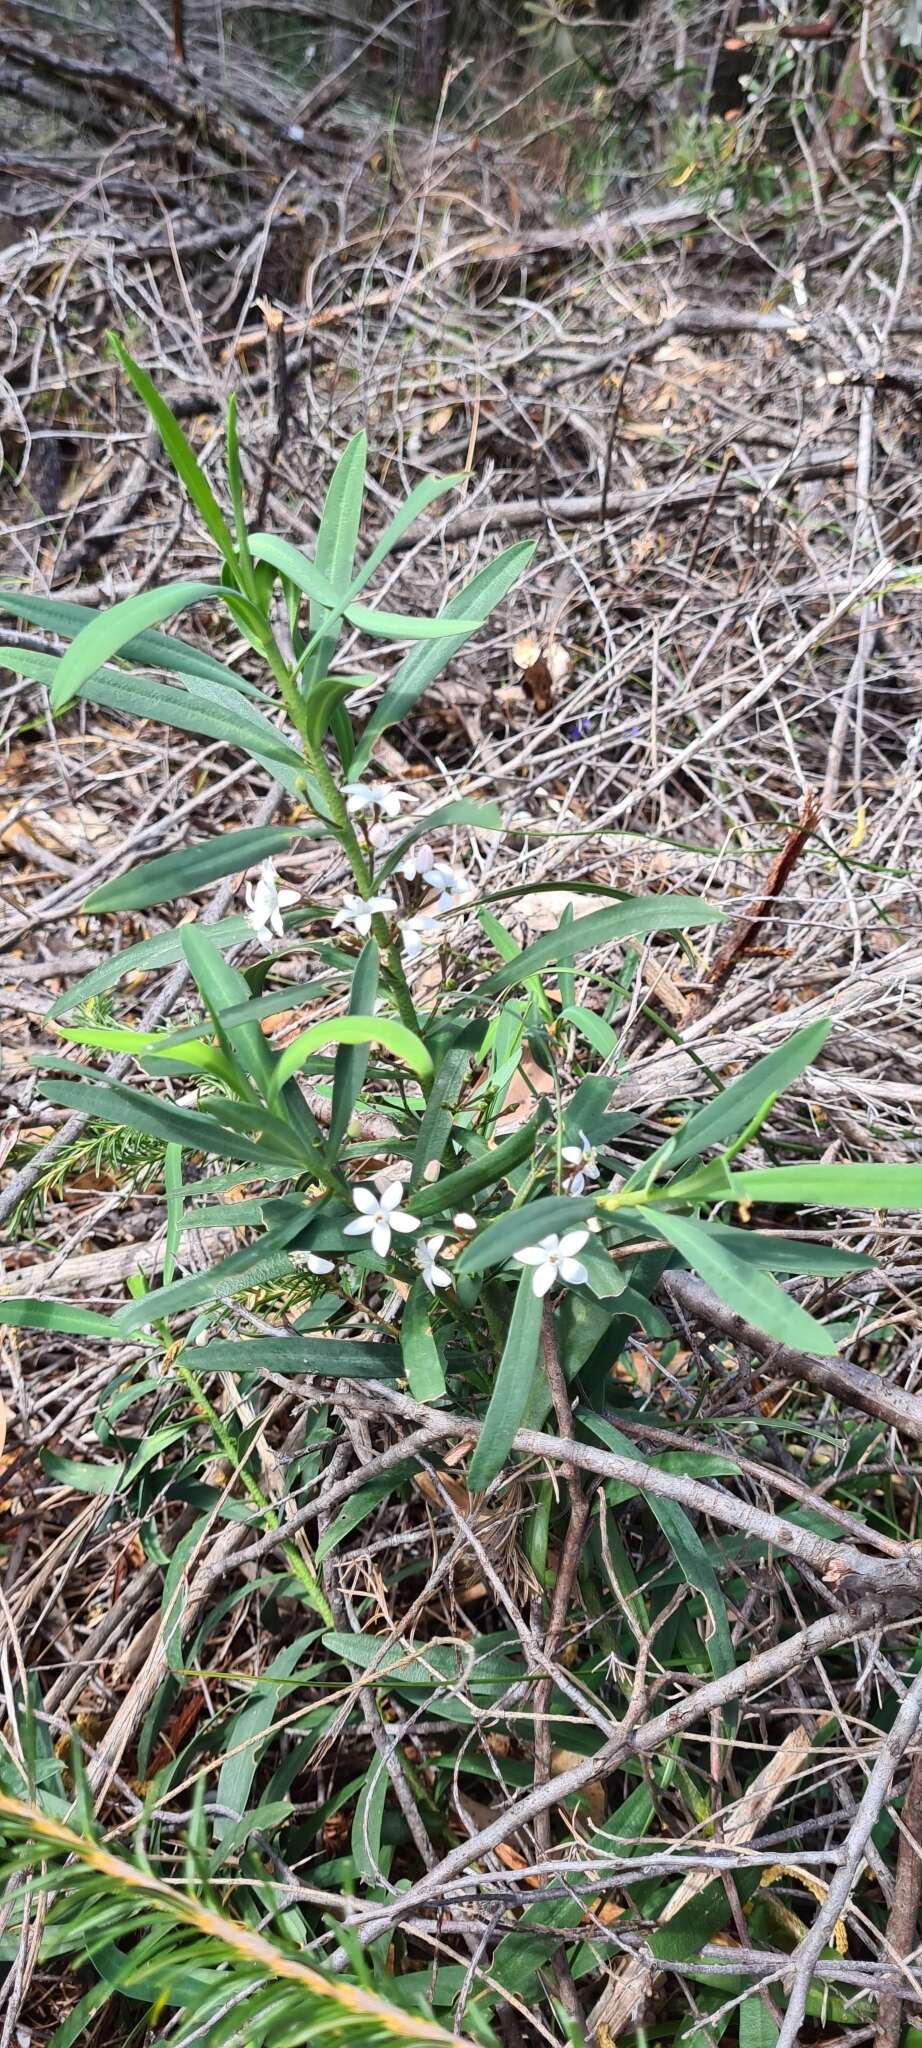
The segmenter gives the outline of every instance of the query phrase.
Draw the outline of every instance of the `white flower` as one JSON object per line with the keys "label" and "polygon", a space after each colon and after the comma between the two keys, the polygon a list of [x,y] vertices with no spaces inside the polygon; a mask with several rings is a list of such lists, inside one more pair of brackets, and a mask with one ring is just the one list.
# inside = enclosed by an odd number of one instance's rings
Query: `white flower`
{"label": "white flower", "polygon": [[438,891],[438,900],[434,906],[435,913],[445,913],[455,910],[470,897],[472,892],[465,876],[443,862],[435,861],[425,873],[423,879],[429,887]]}
{"label": "white flower", "polygon": [[587,1242],[588,1234],[587,1230],[573,1230],[560,1238],[555,1234],[548,1235],[535,1246],[525,1247],[515,1252],[514,1257],[518,1262],[535,1268],[533,1279],[533,1293],[539,1297],[543,1296],[559,1281],[575,1286],[588,1280],[587,1270],[574,1256]]}
{"label": "white flower", "polygon": [[575,1196],[581,1196],[588,1181],[599,1179],[599,1170],[596,1150],[583,1131],[579,1131],[580,1145],[563,1146],[561,1157],[575,1169],[567,1180],[568,1192]]}
{"label": "white flower", "polygon": [[418,842],[407,850],[396,871],[411,883],[424,875],[433,868],[434,857],[431,847],[424,843]]}
{"label": "white flower", "polygon": [[335,915],[331,922],[334,929],[342,924],[351,924],[360,936],[367,937],[370,931],[373,917],[377,914],[391,916],[398,908],[395,898],[386,895],[374,896],[363,899],[354,894],[347,893],[344,898],[343,908]]}
{"label": "white flower", "polygon": [[298,901],[299,891],[280,887],[272,863],[267,860],[260,865],[256,881],[247,885],[246,894],[247,907],[246,921],[262,946],[270,951],[277,939],[285,936],[281,912]]}
{"label": "white flower", "polygon": [[418,958],[425,942],[433,937],[438,931],[438,921],[433,915],[423,913],[417,915],[399,922],[404,957],[410,960]]}
{"label": "white flower", "polygon": [[432,1237],[417,1246],[414,1253],[415,1262],[419,1266],[424,1284],[430,1293],[451,1285],[451,1274],[446,1268],[437,1263],[438,1255],[445,1240],[444,1233]]}
{"label": "white flower", "polygon": [[466,1233],[474,1232],[477,1228],[476,1219],[467,1212],[458,1212],[453,1218],[453,1224],[456,1230]]}
{"label": "white flower", "polygon": [[344,1235],[371,1234],[372,1247],[379,1256],[385,1257],[389,1251],[392,1231],[411,1232],[419,1228],[419,1219],[408,1213],[397,1214],[403,1195],[402,1185],[392,1181],[379,1197],[372,1188],[358,1187],[353,1190],[353,1200],[359,1216],[344,1227]]}
{"label": "white flower", "polygon": [[344,785],[343,792],[346,798],[347,811],[350,816],[354,816],[378,808],[391,821],[400,815],[403,799],[401,793],[391,785],[381,783],[370,786],[357,783]]}

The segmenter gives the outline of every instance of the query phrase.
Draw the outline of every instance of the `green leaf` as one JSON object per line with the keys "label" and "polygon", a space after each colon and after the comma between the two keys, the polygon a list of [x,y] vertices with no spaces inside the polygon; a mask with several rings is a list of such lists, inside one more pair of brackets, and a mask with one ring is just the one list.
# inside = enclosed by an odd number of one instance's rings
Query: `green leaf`
{"label": "green leaf", "polygon": [[446,1391],[445,1375],[440,1354],[430,1324],[433,1302],[421,1277],[414,1282],[403,1310],[400,1329],[401,1346],[410,1390],[416,1401],[427,1402],[439,1399]]}
{"label": "green leaf", "polygon": [[536,1244],[549,1233],[563,1234],[570,1229],[577,1229],[596,1213],[594,1198],[547,1195],[539,1198],[498,1218],[468,1243],[456,1262],[457,1272],[480,1272],[491,1266],[503,1265],[522,1247]]}
{"label": "green leaf", "polygon": [[5,1298],[0,1294],[0,1326],[50,1331],[70,1335],[103,1337],[111,1341],[113,1334],[112,1319],[66,1301]]}
{"label": "green leaf", "polygon": [[42,1081],[41,1092],[50,1101],[117,1127],[124,1127],[161,1140],[165,1143],[176,1142],[192,1152],[258,1164],[265,1163],[266,1150],[245,1138],[233,1136],[212,1118],[197,1111],[182,1109],[139,1093],[119,1083],[98,1084],[90,1081],[79,1083]]}
{"label": "green leaf", "polygon": [[246,1003],[250,993],[248,984],[242,974],[225,959],[205,929],[195,923],[184,927],[181,934],[183,955],[193,979],[223,1044],[237,1053],[248,1075],[257,1084],[264,1097],[268,1094],[274,1075],[274,1057],[257,1022],[250,1020],[228,1027],[223,1022],[222,1013]]}
{"label": "green leaf", "polygon": [[60,711],[70,703],[85,682],[112,657],[119,654],[135,634],[203,600],[220,598],[222,593],[219,587],[199,582],[178,582],[147,591],[119,602],[96,615],[77,635],[61,659],[51,691],[52,710]]}
{"label": "green leaf", "polygon": [[[284,1217],[252,1242],[219,1260],[207,1270],[170,1283],[122,1306],[113,1320],[113,1330],[120,1336],[137,1330],[148,1323],[182,1313],[212,1301],[230,1300],[257,1283],[264,1284],[292,1270],[287,1254],[287,1246],[303,1229],[303,1216]],[[186,1362],[194,1364],[196,1353],[190,1353]]]}
{"label": "green leaf", "polygon": [[344,601],[350,592],[355,552],[361,520],[367,452],[367,435],[361,431],[354,435],[338,460],[326,495],[315,546],[315,566],[336,594],[336,598]]}
{"label": "green leaf", "polygon": [[481,1491],[501,1469],[526,1411],[537,1372],[543,1301],[533,1293],[533,1270],[524,1268],[520,1277],[505,1344],[487,1411],[468,1472],[468,1488],[473,1493]]}
{"label": "green leaf", "polygon": [[436,1058],[434,1079],[420,1124],[413,1152],[409,1188],[412,1192],[423,1184],[427,1168],[435,1161],[441,1161],[452,1131],[454,1105],[457,1101],[471,1061],[471,1050],[463,1045],[450,1045]]}
{"label": "green leaf", "polygon": [[349,598],[356,596],[369,580],[402,535],[427,508],[440,496],[457,487],[465,480],[466,472],[460,472],[440,478],[429,478],[416,485],[388,525],[350,588]]}
{"label": "green leaf", "polygon": [[252,760],[278,762],[296,773],[304,771],[304,759],[257,709],[225,692],[216,697],[217,685],[200,683],[197,690],[211,693],[211,700],[172,685],[112,672],[92,674],[81,686],[78,695],[132,719],[151,719],[160,724],[236,746]]}
{"label": "green leaf", "polygon": [[404,1369],[400,1349],[395,1343],[362,1341],[339,1338],[278,1337],[211,1341],[205,1347],[188,1349],[181,1354],[182,1360],[204,1373],[211,1371],[299,1373],[325,1377],[344,1376],[359,1379],[392,1379],[401,1375]]}
{"label": "green leaf", "polygon": [[[112,987],[123,975],[158,969],[176,963],[182,956],[182,935],[178,929],[157,934],[119,952],[112,952],[111,957],[89,972],[55,999],[47,1014],[48,1021],[54,1021]],[[222,941],[229,947],[249,937],[249,927],[245,916],[238,912],[208,927],[212,941]]]}
{"label": "green leaf", "polygon": [[555,968],[560,962],[619,939],[654,932],[669,932],[719,922],[723,912],[692,897],[664,896],[631,898],[568,923],[562,923],[530,944],[514,960],[500,966],[478,984],[474,993],[478,1001],[501,993],[545,967]]}
{"label": "green leaf", "polygon": [[537,544],[530,542],[517,544],[503,552],[449,600],[441,615],[442,622],[452,618],[456,624],[456,635],[414,650],[402,660],[365,728],[352,766],[353,779],[358,779],[369,762],[376,739],[388,727],[403,720],[437,674],[441,671],[476,628],[459,623],[469,614],[482,624],[526,567]]}
{"label": "green leaf", "polygon": [[772,1272],[783,1272],[801,1275],[814,1274],[835,1277],[857,1271],[871,1271],[880,1263],[876,1259],[828,1245],[741,1229],[711,1221],[708,1227],[717,1240],[738,1258]]}
{"label": "green leaf", "polygon": [[411,1030],[394,1020],[370,1017],[346,1016],[320,1022],[299,1034],[279,1055],[274,1075],[270,1100],[274,1102],[285,1082],[304,1067],[313,1054],[333,1043],[352,1046],[376,1044],[382,1045],[423,1080],[431,1078],[433,1071],[432,1060],[421,1040]]}
{"label": "green leaf", "polygon": [[237,566],[233,541],[215,496],[181,426],[147,374],[131,356],[117,336],[109,333],[109,346],[155,424],[168,459],[222,556],[235,576]]}
{"label": "green leaf", "polygon": [[438,1181],[413,1191],[414,1213],[424,1220],[466,1208],[475,1195],[496,1186],[533,1154],[540,1125],[541,1112],[493,1148]]}
{"label": "green leaf", "polygon": [[344,615],[348,622],[369,635],[389,639],[427,641],[454,639],[459,632],[473,633],[485,622],[482,618],[455,618],[445,615],[434,618],[387,612],[350,604],[345,609]]}
{"label": "green leaf", "polygon": [[136,866],[94,891],[81,906],[87,912],[136,910],[162,904],[196,892],[215,879],[244,870],[288,849],[293,841],[304,835],[304,827],[263,826],[223,832],[203,842],[183,847]]}
{"label": "green leaf", "polygon": [[[370,1041],[366,1039],[352,1045],[345,1043],[340,1045],[335,1057],[328,1144],[329,1156],[335,1161],[366,1075]],[[379,955],[376,941],[372,935],[366,942],[355,968],[350,991],[349,1016],[366,1018],[373,1014],[379,979]]]}
{"label": "green leaf", "polygon": [[798,1031],[776,1050],[762,1058],[689,1118],[668,1144],[669,1164],[675,1167],[692,1156],[734,1137],[743,1130],[770,1097],[783,1091],[816,1059],[832,1027],[832,1019],[823,1019]]}
{"label": "green leaf", "polygon": [[736,1257],[705,1224],[651,1207],[641,1211],[646,1223],[671,1244],[728,1307],[777,1340],[798,1349],[827,1356],[835,1355],[838,1346],[825,1328],[812,1317],[766,1273]]}
{"label": "green leaf", "polygon": [[389,1783],[389,1778],[381,1755],[374,1755],[356,1804],[351,1833],[352,1856],[358,1875],[371,1884],[380,1884],[383,1874],[380,1868],[382,1824]]}
{"label": "green leaf", "polygon": [[369,674],[356,674],[351,676],[326,676],[312,682],[306,698],[305,715],[307,737],[313,747],[319,747],[338,711],[346,698],[373,685],[378,679]]}
{"label": "green leaf", "polygon": [[922,1164],[893,1164],[861,1163],[819,1164],[748,1170],[730,1174],[729,1185],[734,1201],[804,1204],[821,1207],[912,1211],[922,1208]]}
{"label": "green leaf", "polygon": [[278,1682],[289,1678],[314,1637],[309,1634],[287,1644],[264,1669],[254,1687],[253,1696],[222,1733],[226,1751],[217,1780],[217,1805],[230,1809],[229,1813],[216,1815],[214,1821],[215,1840],[224,1843],[238,1824],[230,1815],[244,1816],[264,1742],[259,1739],[268,1736],[280,1704],[285,1700],[287,1689]]}
{"label": "green leaf", "polygon": [[[179,672],[186,676],[216,681],[245,695],[263,698],[263,692],[207,653],[175,637],[148,630],[134,635],[120,650],[119,658],[145,668]],[[42,598],[19,592],[0,591],[0,613],[12,614],[28,624],[34,624],[65,640],[72,640],[86,626],[102,615],[102,608],[83,605],[67,600]]]}
{"label": "green leaf", "polygon": [[250,536],[250,549],[255,560],[267,562],[306,595],[327,610],[337,613],[340,609],[339,598],[328,578],[292,543],[268,534],[258,533]]}
{"label": "green leaf", "polygon": [[761,1997],[755,1992],[742,2000],[739,2010],[739,2048],[776,2048],[779,2034],[779,2029]]}

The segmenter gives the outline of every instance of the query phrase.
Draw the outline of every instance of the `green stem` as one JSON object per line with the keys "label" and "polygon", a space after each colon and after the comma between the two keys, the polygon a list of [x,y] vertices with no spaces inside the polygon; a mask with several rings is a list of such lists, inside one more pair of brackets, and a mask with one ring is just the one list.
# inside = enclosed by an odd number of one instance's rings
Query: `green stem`
{"label": "green stem", "polygon": [[[248,1497],[261,1514],[266,1532],[280,1528],[279,1517],[256,1480],[240,1461],[237,1448],[223,1419],[208,1398],[196,1376],[188,1367],[177,1365],[174,1369],[176,1376],[186,1388],[199,1412],[206,1419],[225,1458],[238,1473]],[[328,1627],[333,1627],[333,1617],[316,1577],[293,1542],[283,1542],[280,1547],[293,1577],[298,1581],[311,1608],[320,1615]]]}
{"label": "green stem", "polygon": [[[305,755],[355,882],[358,893],[365,900],[373,893],[373,878],[342,796],[321,749],[313,745],[307,733],[303,702],[296,684],[274,640],[266,641],[266,659],[277,682],[292,723],[301,740]],[[387,961],[395,1000],[401,1021],[418,1035],[419,1022],[400,954],[383,916],[375,915],[372,924],[373,935]]]}

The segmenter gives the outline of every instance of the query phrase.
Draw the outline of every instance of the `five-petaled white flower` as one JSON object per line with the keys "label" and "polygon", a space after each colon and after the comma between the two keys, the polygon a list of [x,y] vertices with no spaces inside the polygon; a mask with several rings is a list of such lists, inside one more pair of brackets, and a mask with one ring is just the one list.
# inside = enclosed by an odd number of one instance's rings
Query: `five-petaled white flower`
{"label": "five-petaled white flower", "polygon": [[398,1213],[404,1190],[399,1182],[391,1182],[379,1196],[369,1187],[356,1187],[353,1191],[354,1204],[360,1215],[344,1227],[344,1235],[371,1234],[372,1248],[381,1257],[385,1257],[390,1249],[392,1231],[411,1232],[419,1228],[419,1219],[407,1212]]}
{"label": "five-petaled white flower", "polygon": [[247,906],[246,921],[264,949],[271,950],[276,940],[285,936],[281,911],[299,901],[299,891],[280,886],[272,862],[267,860],[260,865],[255,883],[248,883],[246,891]]}
{"label": "five-petaled white flower", "polygon": [[561,1157],[575,1170],[567,1177],[567,1191],[574,1196],[581,1196],[588,1182],[599,1179],[599,1170],[596,1149],[581,1129],[579,1134],[580,1145],[563,1146]]}
{"label": "five-petaled white flower", "polygon": [[433,1294],[437,1289],[451,1286],[451,1274],[446,1268],[438,1263],[438,1255],[445,1240],[445,1234],[439,1234],[431,1237],[416,1247],[414,1253],[415,1262],[419,1266],[424,1285]]}
{"label": "five-petaled white flower", "polygon": [[354,894],[346,893],[342,908],[331,921],[332,929],[346,923],[352,925],[361,937],[367,937],[370,931],[373,917],[377,914],[390,917],[398,908],[395,898],[388,895],[374,895],[364,899]]}
{"label": "five-petaled white flower", "polygon": [[434,856],[431,847],[424,843],[418,842],[407,850],[398,866],[397,872],[407,880],[411,882],[423,877],[433,868]]}
{"label": "five-petaled white flower", "polygon": [[420,913],[399,922],[404,957],[410,960],[418,958],[425,943],[436,935],[439,928],[437,919],[430,914]]}
{"label": "five-petaled white flower", "polygon": [[387,819],[394,819],[399,816],[403,801],[400,791],[388,784],[382,783],[371,785],[356,783],[344,785],[343,791],[349,815],[353,816],[378,808]]}
{"label": "five-petaled white flower", "polygon": [[468,900],[472,892],[466,877],[444,862],[435,861],[425,873],[423,879],[429,887],[438,891],[438,899],[433,908],[436,913],[447,913],[455,910]]}
{"label": "five-petaled white flower", "polygon": [[568,1232],[561,1238],[552,1233],[533,1246],[521,1248],[513,1254],[520,1264],[535,1267],[532,1284],[534,1294],[539,1297],[544,1296],[559,1280],[572,1287],[588,1280],[587,1270],[574,1255],[587,1243],[588,1233],[585,1229]]}

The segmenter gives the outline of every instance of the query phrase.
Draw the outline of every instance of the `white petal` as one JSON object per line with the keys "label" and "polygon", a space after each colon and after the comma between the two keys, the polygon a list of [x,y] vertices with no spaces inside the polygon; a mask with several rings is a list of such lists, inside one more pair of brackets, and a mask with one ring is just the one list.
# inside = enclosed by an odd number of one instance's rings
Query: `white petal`
{"label": "white petal", "polygon": [[370,933],[372,920],[371,915],[364,911],[356,915],[354,919],[355,927],[360,936],[366,937]]}
{"label": "white petal", "polygon": [[314,1253],[308,1252],[306,1261],[308,1269],[312,1274],[320,1275],[334,1270],[334,1262]]}
{"label": "white petal", "polygon": [[582,1147],[574,1145],[563,1146],[561,1152],[561,1156],[563,1160],[575,1166],[581,1166],[583,1158]]}
{"label": "white petal", "polygon": [[586,1173],[582,1169],[573,1174],[568,1183],[568,1192],[574,1197],[578,1197],[583,1193],[586,1183]]}
{"label": "white petal", "polygon": [[434,1263],[429,1270],[433,1287],[445,1288],[451,1285],[451,1275],[446,1269]]}
{"label": "white petal", "polygon": [[363,1214],[368,1215],[375,1213],[379,1210],[379,1198],[373,1189],[363,1186],[356,1186],[352,1192],[354,1207]]}
{"label": "white petal", "polygon": [[298,902],[300,892],[295,889],[283,887],[278,891],[278,900],[279,904],[283,909],[292,906]]}
{"label": "white petal", "polygon": [[473,1216],[466,1212],[459,1212],[453,1216],[453,1224],[458,1230],[465,1231],[473,1231],[477,1229],[476,1220]]}
{"label": "white petal", "polygon": [[445,1233],[431,1236],[426,1242],[426,1248],[432,1257],[436,1257],[445,1241]]}
{"label": "white petal", "polygon": [[588,1275],[586,1268],[579,1261],[565,1256],[560,1262],[560,1274],[565,1283],[572,1286],[580,1285],[587,1281]]}
{"label": "white petal", "polygon": [[547,1235],[538,1241],[540,1249],[546,1254],[553,1256],[558,1252],[560,1241],[558,1235],[553,1233]]}
{"label": "white petal", "polygon": [[544,1265],[546,1260],[546,1251],[541,1245],[521,1248],[515,1251],[513,1255],[514,1259],[523,1265],[540,1267]]}
{"label": "white petal", "polygon": [[412,1232],[420,1227],[420,1219],[402,1210],[393,1212],[389,1219],[390,1227],[401,1232]]}
{"label": "white petal", "polygon": [[565,1234],[560,1241],[559,1250],[562,1257],[570,1257],[584,1246],[587,1241],[588,1234],[585,1229],[576,1229]]}
{"label": "white petal", "polygon": [[349,1235],[360,1235],[377,1228],[377,1211],[374,1216],[366,1216],[355,1219],[343,1226],[344,1234]]}
{"label": "white petal", "polygon": [[371,1240],[373,1248],[379,1256],[384,1257],[388,1254],[391,1240],[391,1232],[389,1224],[383,1221],[376,1221],[372,1227]]}
{"label": "white petal", "polygon": [[538,1267],[533,1276],[533,1294],[539,1298],[544,1296],[554,1284],[557,1276],[557,1267],[555,1261],[548,1260]]}
{"label": "white petal", "polygon": [[381,1195],[380,1200],[381,1208],[386,1212],[390,1212],[399,1205],[403,1197],[403,1188],[401,1183],[394,1181],[386,1186]]}

